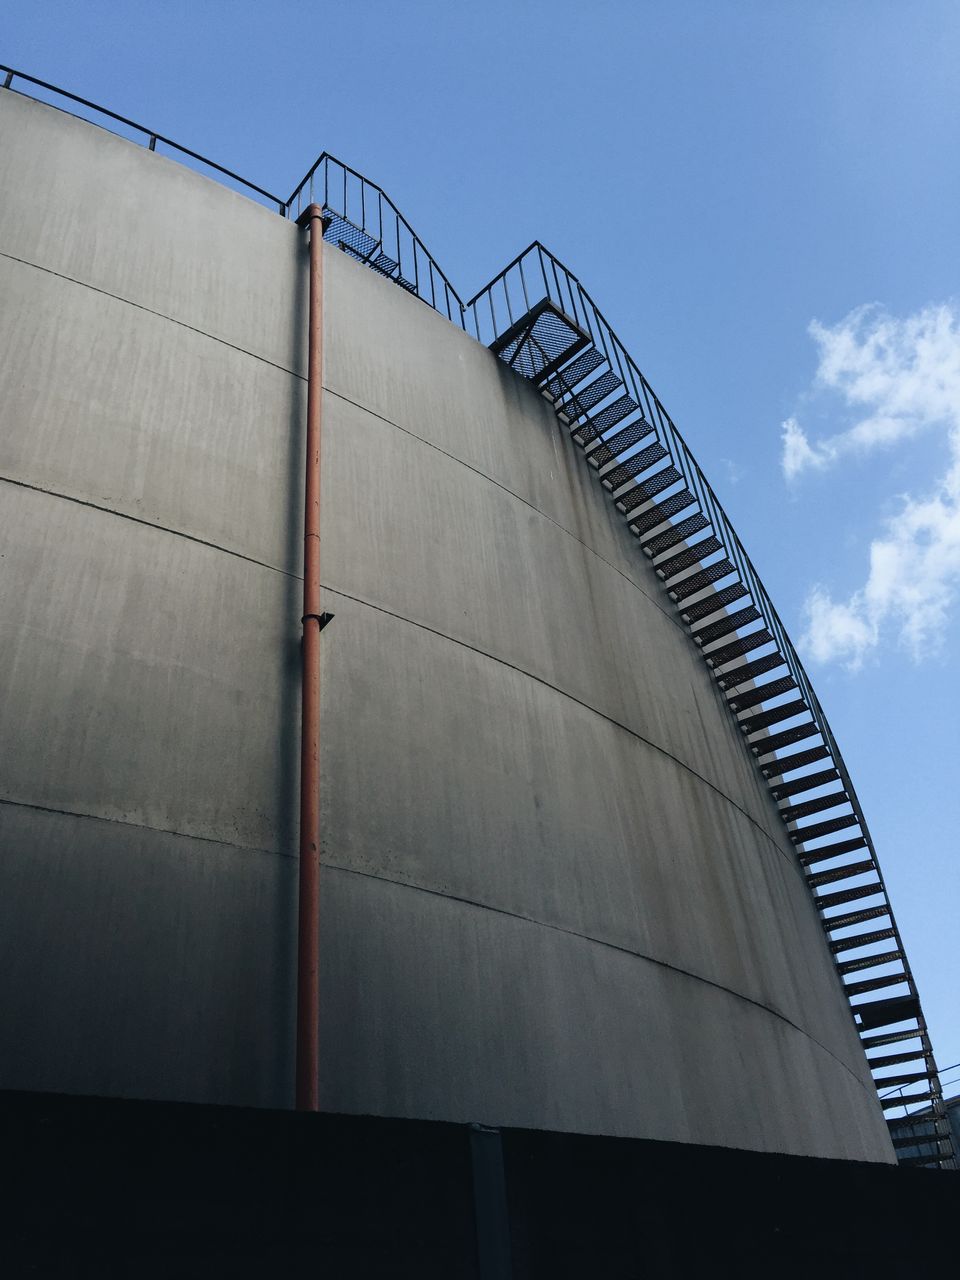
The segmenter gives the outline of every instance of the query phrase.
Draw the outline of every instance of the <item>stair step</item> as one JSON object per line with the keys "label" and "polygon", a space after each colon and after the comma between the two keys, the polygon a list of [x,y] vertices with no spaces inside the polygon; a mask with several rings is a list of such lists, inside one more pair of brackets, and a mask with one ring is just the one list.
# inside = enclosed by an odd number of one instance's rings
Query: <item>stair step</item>
{"label": "stair step", "polygon": [[748,594],[747,589],[742,583],[736,582],[704,598],[683,607],[681,611],[681,619],[689,625],[707,617]]}
{"label": "stair step", "polygon": [[860,1019],[860,1028],[869,1030],[920,1017],[920,1006],[918,996],[909,995],[861,1004],[855,1007],[854,1011]]}
{"label": "stair step", "polygon": [[778,650],[757,659],[733,668],[718,675],[718,683],[724,690],[733,690],[752,680],[758,675],[774,670],[786,664],[786,660]]}
{"label": "stair step", "polygon": [[[821,910],[827,910],[835,906],[865,898],[883,894],[883,889],[879,881],[872,884],[842,890],[815,898],[815,905]],[[831,920],[824,920],[830,928],[834,928],[836,924]]]}
{"label": "stair step", "polygon": [[668,588],[668,593],[675,601],[679,602],[691,595],[695,594],[707,586],[728,576],[735,571],[735,567],[729,559],[724,558],[684,579]]}
{"label": "stair step", "polygon": [[870,931],[865,933],[830,942],[830,948],[835,954],[895,938],[897,933],[893,927]]}
{"label": "stair step", "polygon": [[905,971],[898,974],[885,975],[845,985],[844,990],[848,997],[854,996],[901,985],[909,981]]}
{"label": "stair step", "polygon": [[569,400],[555,406],[557,411],[565,414],[572,424],[587,414],[592,406],[602,400],[623,385],[622,379],[612,370],[608,369],[581,391],[577,391]]}
{"label": "stair step", "polygon": [[[756,687],[735,692],[728,698],[728,706],[732,711],[739,713],[766,702],[796,688],[796,680],[789,674]],[[699,643],[699,632],[693,638]],[[737,618],[739,614],[733,614],[730,618]],[[747,618],[744,623],[739,625],[746,625]]]}
{"label": "stair step", "polygon": [[858,875],[877,871],[876,863],[872,859],[850,864],[823,872],[806,876],[807,883],[812,889],[828,883],[832,883]]}
{"label": "stair step", "polygon": [[909,1084],[930,1080],[930,1073],[926,1071],[912,1073],[906,1073],[896,1076],[884,1077],[875,1080],[876,1087],[880,1090],[899,1088]]}
{"label": "stair step", "polygon": [[868,847],[867,841],[862,835],[851,839],[843,840],[827,846],[823,846],[817,849],[801,855],[800,860],[802,865],[806,867],[814,863],[839,856],[843,854]]}
{"label": "stair step", "polygon": [[542,390],[547,397],[554,401],[573,390],[575,386],[604,362],[605,356],[597,347],[590,347],[565,368],[561,370],[543,386]]}
{"label": "stair step", "polygon": [[601,469],[652,433],[653,428],[642,416],[622,430],[605,440],[600,441],[592,450],[588,450],[586,456],[592,465]]}
{"label": "stair step", "polygon": [[910,1051],[884,1055],[874,1058],[867,1058],[868,1063],[872,1070],[878,1068],[916,1061],[925,1056],[923,1049],[916,1051]]}
{"label": "stair step", "polygon": [[888,1110],[904,1106],[911,1106],[918,1103],[931,1100],[941,1095],[933,1091],[924,1091],[924,1092],[886,1099],[880,1099],[881,1105],[884,1110]]}
{"label": "stair step", "polygon": [[718,539],[711,535],[697,543],[687,547],[675,555],[653,566],[657,575],[662,581],[668,581],[684,570],[699,563],[708,556],[723,549]]}
{"label": "stair step", "polygon": [[829,933],[839,929],[850,927],[868,920],[890,915],[890,910],[888,902],[868,908],[860,909],[844,915],[831,918],[826,918],[821,921],[824,930]]}
{"label": "stair step", "polygon": [[639,404],[629,395],[625,395],[601,409],[591,420],[591,424],[596,430],[598,434],[603,434],[632,413],[640,408]]}
{"label": "stair step", "polygon": [[[895,1148],[901,1149],[906,1147],[915,1146],[922,1147],[932,1145],[938,1145],[946,1140],[946,1134],[940,1134],[935,1130],[925,1130],[918,1134],[891,1135],[891,1140]],[[914,1117],[898,1118],[887,1123],[891,1126],[909,1125],[911,1118],[916,1126],[934,1123],[934,1118],[930,1116],[918,1115]],[[937,1157],[931,1155],[910,1158],[914,1161],[922,1160],[929,1162]],[[905,1159],[902,1163],[909,1162]]]}
{"label": "stair step", "polygon": [[375,258],[367,260],[367,264],[382,274],[388,277],[393,277],[395,272],[399,271],[399,264],[384,253],[380,252]]}
{"label": "stair step", "polygon": [[[671,465],[661,471],[639,483],[631,490],[615,499],[616,505],[619,510],[628,516],[633,524],[633,512],[642,504],[683,479],[679,471]],[[687,501],[676,509],[681,510],[695,501],[693,495],[685,490],[681,493],[670,495],[670,500],[686,497]],[[658,505],[665,509],[668,499]]]}
{"label": "stair step", "polygon": [[845,815],[803,828],[790,833],[791,839],[796,843],[803,843],[858,824],[859,820],[856,814]]}
{"label": "stair step", "polygon": [[738,721],[738,728],[745,734],[749,735],[771,726],[809,711],[807,703],[800,697],[772,708],[754,713]]}
{"label": "stair step", "polygon": [[839,780],[840,776],[836,769],[832,768],[822,771],[813,773],[788,782],[781,782],[771,786],[771,794],[779,801],[829,783]]}
{"label": "stair step", "polygon": [[354,257],[366,263],[381,245],[379,241],[337,214],[330,214],[324,233],[324,239],[334,244]]}
{"label": "stair step", "polygon": [[759,757],[763,757],[782,748],[807,739],[819,733],[819,727],[813,721],[785,730],[781,733],[749,742],[750,749]]}
{"label": "stair step", "polygon": [[[712,644],[735,631],[759,620],[760,612],[752,603],[744,609],[737,609],[737,613],[728,613],[726,617],[721,618],[694,632],[691,637],[695,644],[699,644],[701,649],[705,645]],[[765,695],[763,690],[757,689],[755,701],[762,701],[768,698],[776,698],[772,691]],[[731,710],[740,710],[731,703],[727,703]],[[750,694],[744,694],[745,698],[749,698]],[[792,686],[787,685],[787,690]]]}
{"label": "stair step", "polygon": [[907,1040],[921,1038],[921,1032],[918,1028],[884,1033],[880,1035],[861,1037],[861,1044],[865,1049],[884,1046],[890,1044],[903,1042]]}
{"label": "stair step", "polygon": [[601,482],[610,492],[619,489],[628,481],[669,456],[666,449],[657,441],[646,448],[632,455],[627,461],[601,477]]}
{"label": "stair step", "polygon": [[[630,519],[629,526],[632,532],[641,536],[687,508],[695,502],[694,495],[686,489],[667,498]],[[629,500],[634,501],[634,507],[628,508],[631,512],[646,499],[639,492],[640,486],[638,486],[638,495],[630,494],[624,495],[616,501],[617,508],[623,511],[629,510],[623,505]]]}
{"label": "stair step", "polygon": [[845,791],[842,789],[820,797],[784,808],[780,812],[780,816],[786,824],[796,821],[800,818],[816,813],[825,811],[850,801]]}
{"label": "stair step", "polygon": [[[730,662],[772,641],[773,637],[769,631],[764,628],[760,628],[728,644],[713,650],[703,655],[709,665],[716,668],[724,667]],[[684,581],[681,586],[687,585]]]}
{"label": "stair step", "polygon": [[837,964],[838,972],[842,975],[853,972],[857,972],[884,964],[903,960],[903,952],[897,949],[895,950],[876,954]]}
{"label": "stair step", "polygon": [[653,536],[645,541],[641,540],[642,549],[647,556],[653,558],[680,542],[708,527],[709,523],[707,519],[703,514],[699,512]]}
{"label": "stair step", "polygon": [[915,1156],[898,1158],[898,1167],[931,1167],[935,1166],[939,1167],[940,1163],[950,1158],[948,1152],[942,1152],[936,1155],[924,1156]]}

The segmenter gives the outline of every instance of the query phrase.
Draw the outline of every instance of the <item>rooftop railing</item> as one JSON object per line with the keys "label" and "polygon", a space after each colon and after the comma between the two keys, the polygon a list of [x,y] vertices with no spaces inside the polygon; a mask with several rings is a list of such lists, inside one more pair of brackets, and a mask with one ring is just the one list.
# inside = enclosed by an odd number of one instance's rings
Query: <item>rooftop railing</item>
{"label": "rooftop railing", "polygon": [[408,222],[381,188],[324,151],[286,201],[287,215],[295,219],[311,203],[319,204],[330,217],[324,238],[407,290],[458,325],[464,325],[463,301]]}
{"label": "rooftop railing", "polygon": [[190,167],[196,167],[240,190],[274,206],[280,214],[286,214],[286,201],[217,163],[151,129],[77,95],[10,67],[0,64],[0,75],[3,87],[60,109],[67,109],[61,104],[70,103],[69,113],[130,140],[140,142],[151,151],[166,148],[177,157],[192,162]]}

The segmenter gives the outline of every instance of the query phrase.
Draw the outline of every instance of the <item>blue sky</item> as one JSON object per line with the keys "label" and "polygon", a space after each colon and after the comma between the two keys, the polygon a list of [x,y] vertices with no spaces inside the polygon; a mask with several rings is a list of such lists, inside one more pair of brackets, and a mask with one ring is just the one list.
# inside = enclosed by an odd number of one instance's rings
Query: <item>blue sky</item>
{"label": "blue sky", "polygon": [[664,401],[723,501],[805,659],[847,761],[873,834],[942,1065],[960,1061],[956,937],[960,912],[957,791],[960,631],[960,170],[960,4],[873,0],[632,3],[367,1],[362,5],[234,0],[6,0],[0,13],[0,60],[103,103],[285,195],[324,148],[384,186],[463,295],[468,297],[533,238],[539,238],[580,276]]}

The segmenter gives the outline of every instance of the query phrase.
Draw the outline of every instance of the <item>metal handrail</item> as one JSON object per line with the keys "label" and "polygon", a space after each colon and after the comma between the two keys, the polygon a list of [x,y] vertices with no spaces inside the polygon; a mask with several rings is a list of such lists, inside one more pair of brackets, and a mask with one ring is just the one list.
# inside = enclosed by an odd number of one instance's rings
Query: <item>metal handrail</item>
{"label": "metal handrail", "polygon": [[[15,68],[0,64],[1,87],[61,110],[67,110],[16,87],[15,82],[41,89],[141,135],[150,151],[156,151],[159,144],[206,167],[213,174],[226,178],[274,205],[281,216],[296,218],[301,213],[305,195],[308,203],[316,200],[363,237],[369,237],[369,253],[362,252],[366,243],[351,234],[349,243],[339,243],[356,257],[396,281],[460,327],[465,327],[465,310],[461,297],[416,233],[381,187],[324,151],[286,200],[222,165],[144,125],[81,96]],[[338,244],[338,223],[327,230],[327,238]],[[102,128],[108,127],[96,120],[86,121]],[[322,200],[314,190],[322,183]]]}
{"label": "metal handrail", "polygon": [[[409,223],[381,187],[327,152],[322,152],[286,201],[288,216],[297,218],[305,205],[316,203],[337,215],[353,229],[369,237],[372,245],[368,255],[361,254],[356,243],[341,245],[362,262],[376,252],[388,260],[378,267],[376,257],[368,263],[395,280],[454,323],[464,327],[464,305],[458,293]],[[337,242],[337,229],[328,229],[327,238]]]}
{"label": "metal handrail", "polygon": [[[145,136],[148,140],[148,150],[156,151],[157,144],[161,143],[176,152],[199,162],[214,171],[227,177],[277,205],[279,214],[286,214],[286,201],[219,164],[149,128],[80,96],[13,68],[0,64],[0,73],[4,78],[2,87],[21,92],[13,87],[16,79],[36,86],[124,125]],[[87,122],[97,124],[96,120]]]}

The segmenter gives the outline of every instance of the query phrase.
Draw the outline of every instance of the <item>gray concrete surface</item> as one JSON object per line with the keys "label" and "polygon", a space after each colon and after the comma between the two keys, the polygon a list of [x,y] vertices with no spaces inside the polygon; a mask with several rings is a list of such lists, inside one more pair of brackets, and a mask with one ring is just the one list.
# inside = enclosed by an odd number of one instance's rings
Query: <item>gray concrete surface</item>
{"label": "gray concrete surface", "polygon": [[[402,290],[327,248],[322,575],[334,621],[323,635],[321,1103],[335,1110],[665,1138],[888,1161],[893,1154],[848,1009],[788,840],[714,687],[634,541],[542,400],[477,343]],[[304,254],[301,234],[277,216],[159,157],[43,106],[0,92],[0,673],[1,1005],[7,1012],[0,1085],[284,1106],[290,1103],[295,889]]]}

